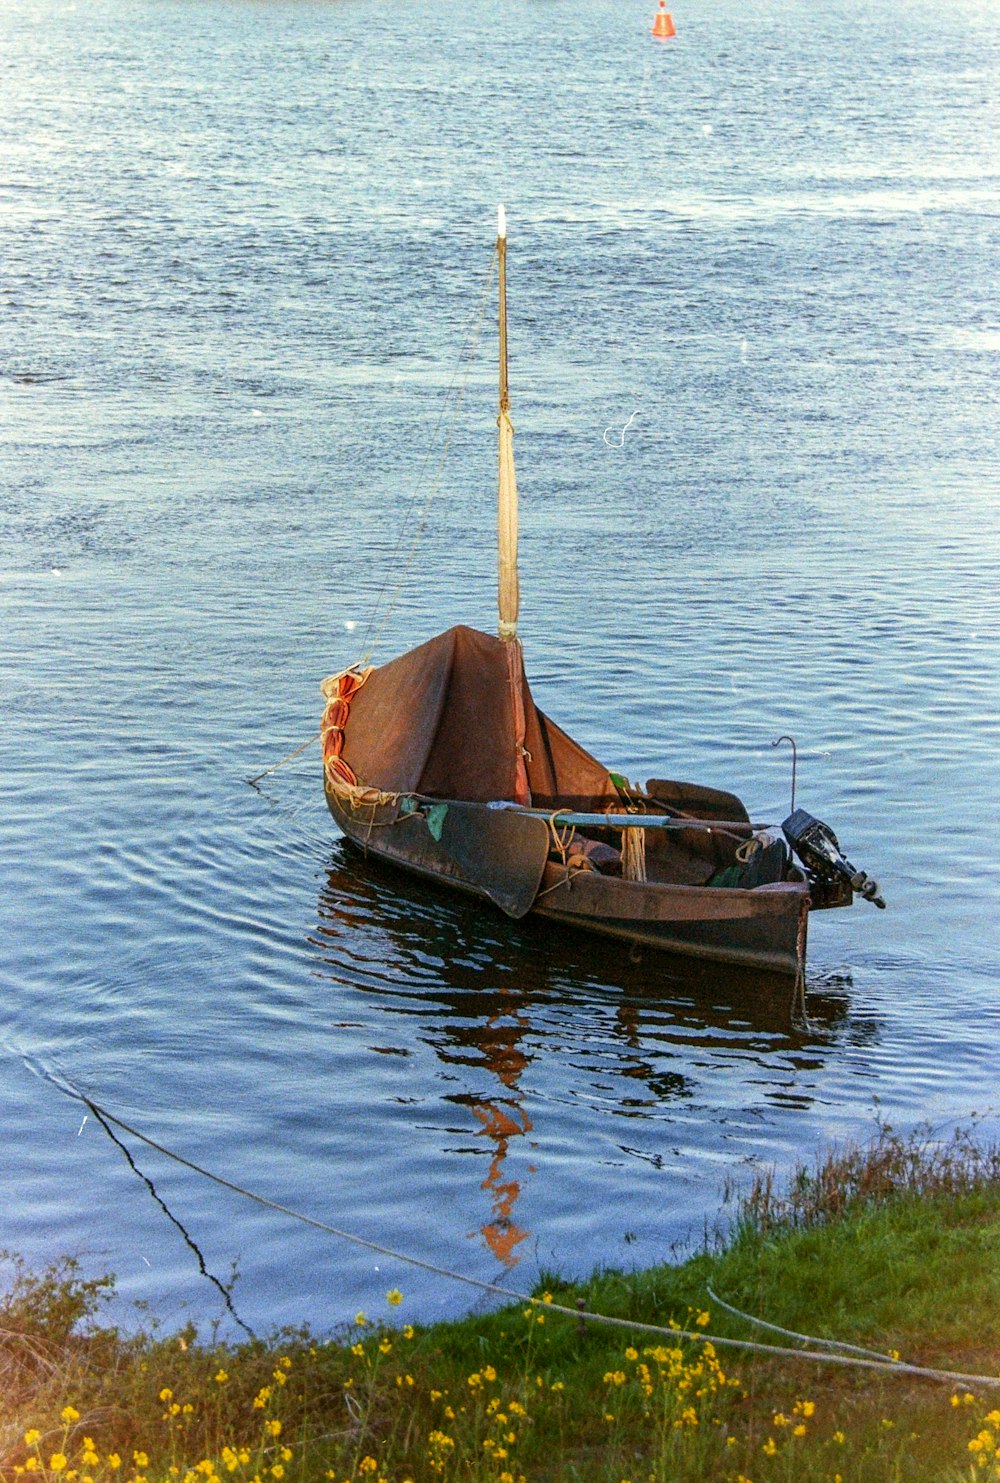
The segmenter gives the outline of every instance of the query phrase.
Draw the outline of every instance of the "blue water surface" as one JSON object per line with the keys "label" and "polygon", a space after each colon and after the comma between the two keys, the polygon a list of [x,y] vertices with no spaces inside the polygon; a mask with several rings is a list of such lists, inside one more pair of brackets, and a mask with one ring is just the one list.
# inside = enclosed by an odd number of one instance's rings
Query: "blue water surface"
{"label": "blue water surface", "polygon": [[[652,41],[650,6],[594,0],[372,7],[353,0],[7,0],[0,23],[0,609],[2,936],[0,1242],[37,1264],[71,1251],[171,1322],[230,1320],[192,1250],[67,1083],[176,1150],[275,1201],[473,1277],[528,1287],[540,1273],[661,1260],[716,1221],[723,1185],[890,1123],[997,1123],[1000,482],[997,447],[1000,340],[1000,36],[989,4],[688,0],[670,44]],[[522,637],[536,699],[581,742],[631,777],[686,777],[738,790],[759,818],[787,810],[790,732],[799,740],[799,800],[832,823],[852,857],[881,877],[891,907],[830,914],[811,926],[808,1026],[745,974],[695,973],[438,895],[351,854],[326,813],[314,748],[251,788],[244,783],[317,731],[320,680],[371,646],[381,661],[457,621],[494,628],[495,306],[486,297],[497,200],[509,212],[511,384],[522,507]],[[249,1325],[336,1324],[402,1287],[404,1319],[463,1312],[477,1294],[250,1205],[131,1140],[132,1154],[221,1281],[238,1265],[234,1304]]]}

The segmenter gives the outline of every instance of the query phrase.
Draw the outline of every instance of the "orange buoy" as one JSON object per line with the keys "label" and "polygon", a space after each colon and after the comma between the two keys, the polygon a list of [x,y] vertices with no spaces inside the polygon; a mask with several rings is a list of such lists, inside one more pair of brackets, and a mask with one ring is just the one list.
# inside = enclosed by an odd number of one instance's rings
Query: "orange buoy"
{"label": "orange buoy", "polygon": [[666,9],[666,0],[659,0],[659,7],[655,15],[651,34],[655,37],[661,39],[673,38],[676,34],[671,14]]}

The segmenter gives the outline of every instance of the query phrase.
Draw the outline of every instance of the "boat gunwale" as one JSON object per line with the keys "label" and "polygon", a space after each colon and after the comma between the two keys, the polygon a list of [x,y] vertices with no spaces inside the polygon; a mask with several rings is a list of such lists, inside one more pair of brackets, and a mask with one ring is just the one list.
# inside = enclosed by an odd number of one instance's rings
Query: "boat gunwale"
{"label": "boat gunwale", "polygon": [[[749,904],[756,908],[747,915],[765,917],[779,914],[778,904],[793,896],[799,901],[811,899],[807,881],[788,881],[749,888],[687,884],[656,880],[636,881],[586,870],[566,875],[564,867],[549,859],[546,864],[541,887],[530,910],[545,910],[537,904],[542,894],[565,884],[571,889],[574,882],[592,877],[625,896],[635,893],[651,892],[660,896],[670,895],[686,901],[702,900],[706,903],[736,902]],[[416,813],[404,815],[383,824],[349,815],[340,805],[334,789],[327,789],[328,806],[344,836],[361,849],[426,879],[490,900],[488,892],[472,883],[409,860],[399,852],[381,847],[368,833],[371,823],[380,828],[393,827],[422,817]],[[711,920],[726,920],[725,911],[712,914]],[[437,803],[455,802],[468,807],[467,801],[436,799]],[[544,811],[525,810],[517,811],[549,817]],[[547,880],[552,872],[560,873],[559,881]],[[564,913],[575,920],[583,914]],[[643,918],[622,918],[639,921]]]}

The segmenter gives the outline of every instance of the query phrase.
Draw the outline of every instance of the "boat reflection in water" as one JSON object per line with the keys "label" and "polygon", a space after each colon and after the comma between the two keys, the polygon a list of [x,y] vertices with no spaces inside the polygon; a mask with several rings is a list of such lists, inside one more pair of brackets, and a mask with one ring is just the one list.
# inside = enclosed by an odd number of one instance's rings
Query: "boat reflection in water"
{"label": "boat reflection in water", "polygon": [[[752,1099],[788,1110],[811,1105],[810,1081],[847,1018],[847,981],[810,982],[808,1023],[795,1020],[788,978],[672,959],[656,951],[642,961],[623,947],[529,918],[517,924],[465,897],[445,895],[370,857],[365,861],[346,841],[335,847],[319,902],[315,947],[322,976],[337,986],[338,1028],[349,1034],[377,1030],[378,1050],[408,1056],[411,1095],[390,1100],[414,1104],[413,1131],[437,1141],[424,1155],[436,1164],[443,1155],[490,1159],[479,1184],[489,1203],[476,1235],[506,1269],[518,1264],[529,1236],[523,1210],[527,1187],[534,1179],[566,1178],[566,1146],[575,1158],[589,1145],[595,1164],[637,1158],[660,1169],[663,1155],[648,1147],[650,1131],[677,1140],[676,1122],[697,1119],[700,1143],[715,1137],[718,1155],[728,1154],[729,1113]],[[466,1108],[467,1118],[457,1128],[446,1109]],[[437,1102],[436,1119],[428,1128],[427,1103]],[[731,1069],[720,1079],[717,1065],[728,1060]]]}

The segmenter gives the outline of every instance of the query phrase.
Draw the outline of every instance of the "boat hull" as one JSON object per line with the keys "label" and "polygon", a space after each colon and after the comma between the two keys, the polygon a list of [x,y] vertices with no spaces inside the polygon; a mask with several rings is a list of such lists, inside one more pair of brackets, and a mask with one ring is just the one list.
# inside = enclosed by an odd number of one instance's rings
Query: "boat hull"
{"label": "boat hull", "polygon": [[659,949],[684,956],[794,975],[804,958],[809,895],[806,883],[791,882],[749,890],[631,881],[590,871],[572,872],[548,859],[548,824],[544,818],[467,804],[447,804],[447,831],[436,840],[424,815],[401,818],[394,804],[353,809],[327,787],[329,809],[346,837],[358,847],[423,879],[491,901],[515,919],[530,914],[640,947]]}

